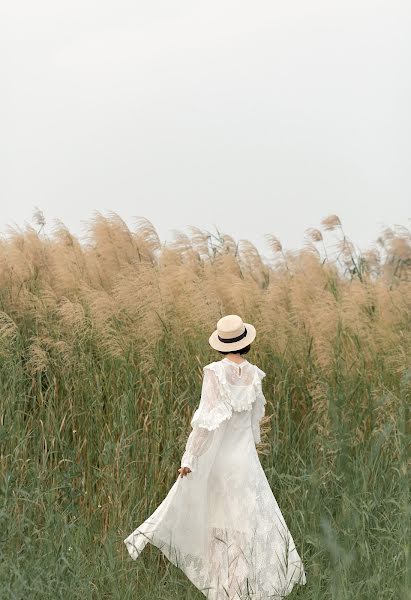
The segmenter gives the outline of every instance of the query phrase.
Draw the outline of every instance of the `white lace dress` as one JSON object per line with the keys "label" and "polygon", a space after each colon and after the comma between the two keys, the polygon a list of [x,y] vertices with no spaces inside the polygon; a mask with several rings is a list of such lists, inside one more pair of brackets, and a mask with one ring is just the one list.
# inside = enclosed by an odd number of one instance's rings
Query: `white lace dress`
{"label": "white lace dress", "polygon": [[255,365],[245,360],[239,364],[225,358],[205,366],[200,402],[191,420],[192,427],[180,465],[187,466],[193,471],[183,478],[179,476],[166,497],[149,518],[123,540],[132,558],[137,559],[148,541],[159,548],[171,562],[180,568],[197,588],[210,600],[277,600],[289,594],[295,583],[306,584],[304,567],[261,465],[255,446],[260,440],[260,421],[265,412],[265,400],[261,383],[265,373]]}

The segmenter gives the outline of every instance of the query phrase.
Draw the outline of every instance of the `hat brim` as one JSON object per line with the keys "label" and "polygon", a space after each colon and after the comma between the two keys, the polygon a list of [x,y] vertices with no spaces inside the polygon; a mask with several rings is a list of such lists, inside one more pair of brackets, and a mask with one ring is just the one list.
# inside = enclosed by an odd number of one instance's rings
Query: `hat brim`
{"label": "hat brim", "polygon": [[247,330],[247,335],[239,341],[235,342],[221,342],[218,338],[218,332],[216,329],[209,338],[209,342],[210,346],[214,349],[228,352],[241,349],[253,342],[256,336],[256,330],[253,325],[248,323],[244,323],[244,325]]}

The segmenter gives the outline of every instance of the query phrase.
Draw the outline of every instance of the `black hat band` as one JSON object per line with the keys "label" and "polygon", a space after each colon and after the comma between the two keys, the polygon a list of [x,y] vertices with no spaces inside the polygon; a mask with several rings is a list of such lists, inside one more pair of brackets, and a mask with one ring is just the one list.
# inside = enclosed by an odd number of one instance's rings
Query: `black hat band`
{"label": "black hat band", "polygon": [[239,341],[245,337],[246,337],[247,333],[247,329],[245,328],[244,332],[240,335],[234,338],[221,338],[218,334],[217,336],[219,340],[220,341],[224,343],[233,343]]}

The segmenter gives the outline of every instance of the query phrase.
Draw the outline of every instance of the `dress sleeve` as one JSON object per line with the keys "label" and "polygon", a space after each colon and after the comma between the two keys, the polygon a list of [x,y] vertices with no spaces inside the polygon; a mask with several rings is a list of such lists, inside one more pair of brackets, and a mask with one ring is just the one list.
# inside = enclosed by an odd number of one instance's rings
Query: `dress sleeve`
{"label": "dress sleeve", "polygon": [[265,414],[265,408],[266,400],[262,390],[262,380],[267,374],[256,366],[256,370],[254,380],[254,384],[255,388],[256,398],[253,404],[251,417],[251,421],[254,440],[255,444],[261,443],[260,421]]}
{"label": "dress sleeve", "polygon": [[223,420],[231,417],[231,408],[223,401],[219,379],[213,364],[207,365],[203,369],[203,379],[201,396],[198,408],[195,411],[191,420],[192,430],[189,435],[181,462],[181,467],[189,467],[191,471],[196,471],[198,457],[205,453],[209,447],[213,438],[214,432]]}
{"label": "dress sleeve", "polygon": [[191,471],[196,471],[198,464],[198,457],[202,455],[210,446],[214,432],[197,426],[194,426],[188,437],[184,453],[181,460],[181,467],[189,467]]}

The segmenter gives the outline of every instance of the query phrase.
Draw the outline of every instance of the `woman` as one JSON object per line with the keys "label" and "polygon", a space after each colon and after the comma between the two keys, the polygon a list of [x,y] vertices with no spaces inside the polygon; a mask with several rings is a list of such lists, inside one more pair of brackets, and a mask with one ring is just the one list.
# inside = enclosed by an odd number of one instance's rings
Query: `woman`
{"label": "woman", "polygon": [[243,358],[257,334],[253,324],[244,323],[239,315],[227,315],[218,321],[217,328],[209,338],[210,345],[225,357],[204,367],[200,402],[191,420],[192,430],[188,438],[176,481],[163,501],[149,518],[124,540],[131,557],[136,560],[148,541],[158,547],[172,563],[181,568],[193,584],[210,600],[263,600],[283,598],[290,593],[295,583],[305,584],[305,572],[293,540],[264,473],[255,446],[260,440],[260,420],[264,416],[266,403],[261,384],[265,374],[260,368]]}

